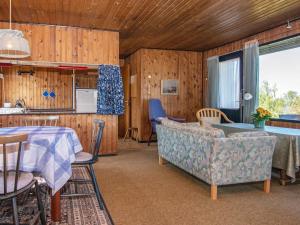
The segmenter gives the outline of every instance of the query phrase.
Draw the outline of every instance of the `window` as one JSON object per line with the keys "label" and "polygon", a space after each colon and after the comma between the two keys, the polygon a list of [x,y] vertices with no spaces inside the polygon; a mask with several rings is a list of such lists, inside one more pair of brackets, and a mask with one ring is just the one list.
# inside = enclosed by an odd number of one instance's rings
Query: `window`
{"label": "window", "polygon": [[220,90],[220,108],[234,109],[238,109],[239,107],[240,84],[240,58],[235,58],[226,61],[220,62],[219,68],[220,74],[220,82],[219,86]]}
{"label": "window", "polygon": [[259,105],[271,111],[275,118],[294,120],[300,120],[300,47],[300,37],[295,37],[260,47],[260,62],[259,85]]}
{"label": "window", "polygon": [[220,108],[225,109],[240,109],[240,98],[242,67],[242,52],[235,52],[228,55],[222,56],[220,57],[219,70],[219,92]]}

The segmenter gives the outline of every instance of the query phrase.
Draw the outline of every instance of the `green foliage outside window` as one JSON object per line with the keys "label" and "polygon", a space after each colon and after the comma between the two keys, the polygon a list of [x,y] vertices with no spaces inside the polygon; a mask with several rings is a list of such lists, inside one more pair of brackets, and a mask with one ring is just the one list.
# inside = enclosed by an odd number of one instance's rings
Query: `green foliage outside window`
{"label": "green foliage outside window", "polygon": [[289,91],[282,96],[278,96],[278,90],[276,86],[276,85],[271,86],[267,81],[264,81],[260,88],[259,95],[259,106],[264,108],[270,111],[272,114],[274,118],[278,118],[280,114],[300,114],[300,96],[297,92],[293,91]]}

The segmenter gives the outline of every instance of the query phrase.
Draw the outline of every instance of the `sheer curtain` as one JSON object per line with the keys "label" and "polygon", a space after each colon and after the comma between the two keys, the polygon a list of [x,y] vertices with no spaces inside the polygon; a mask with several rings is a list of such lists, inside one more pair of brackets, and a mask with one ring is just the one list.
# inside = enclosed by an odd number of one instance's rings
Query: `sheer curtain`
{"label": "sheer curtain", "polygon": [[215,57],[211,57],[207,59],[208,69],[208,98],[206,102],[206,107],[217,108],[219,108],[219,57],[217,56]]}
{"label": "sheer curtain", "polygon": [[258,81],[259,83],[259,45],[257,40],[253,40],[253,41],[246,42],[245,45],[243,53],[243,81],[244,91],[245,93],[249,93],[254,97],[250,100],[246,101],[243,102],[244,107],[243,108],[243,122],[248,123],[252,123],[252,121],[251,114],[256,111],[255,110],[258,105],[259,86]]}
{"label": "sheer curtain", "polygon": [[239,57],[234,59],[229,60],[222,62],[220,62],[220,66],[219,68],[220,72],[219,82],[220,104],[220,108],[234,109],[238,109],[239,107],[240,93],[240,61]]}

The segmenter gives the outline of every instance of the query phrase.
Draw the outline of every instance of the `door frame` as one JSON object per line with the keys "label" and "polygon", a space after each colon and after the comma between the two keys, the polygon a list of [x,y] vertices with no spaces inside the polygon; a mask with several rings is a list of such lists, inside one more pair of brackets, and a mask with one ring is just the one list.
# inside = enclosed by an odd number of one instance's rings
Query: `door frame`
{"label": "door frame", "polygon": [[130,65],[126,63],[121,68],[121,74],[123,82],[124,100],[124,114],[119,116],[118,117],[118,134],[119,138],[123,138],[126,132],[130,127],[131,119],[131,111],[130,94],[131,90],[130,85]]}

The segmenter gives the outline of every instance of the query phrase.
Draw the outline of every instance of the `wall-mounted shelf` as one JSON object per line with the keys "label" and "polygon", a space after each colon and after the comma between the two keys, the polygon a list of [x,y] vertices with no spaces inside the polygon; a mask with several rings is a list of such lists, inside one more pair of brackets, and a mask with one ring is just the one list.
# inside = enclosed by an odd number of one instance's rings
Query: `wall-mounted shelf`
{"label": "wall-mounted shelf", "polygon": [[2,67],[15,66],[30,66],[41,67],[54,68],[58,68],[68,70],[73,70],[73,69],[77,70],[81,70],[85,69],[89,70],[94,69],[98,69],[99,65],[97,64],[89,64],[77,63],[57,62],[37,61],[30,61],[14,60],[0,59],[0,68],[2,64],[4,66]]}

